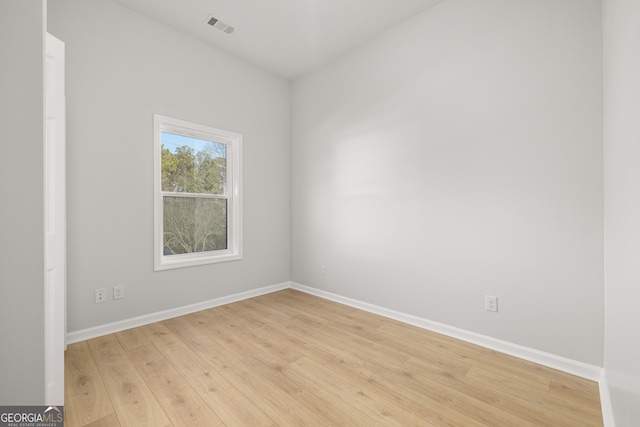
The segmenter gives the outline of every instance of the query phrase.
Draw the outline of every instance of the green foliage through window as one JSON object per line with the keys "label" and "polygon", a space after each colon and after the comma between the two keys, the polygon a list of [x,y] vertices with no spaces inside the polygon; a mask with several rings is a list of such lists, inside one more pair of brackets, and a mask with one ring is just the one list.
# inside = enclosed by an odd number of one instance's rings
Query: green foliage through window
{"label": "green foliage through window", "polygon": [[[165,256],[188,253],[221,250],[227,249],[227,208],[226,189],[227,165],[226,144],[213,142],[162,132],[161,161],[161,184],[163,195],[163,250]],[[180,195],[170,195],[166,193],[180,193]],[[186,193],[194,195],[188,197]]]}
{"label": "green foliage through window", "polygon": [[242,147],[243,136],[239,133],[161,115],[154,114],[154,271],[240,260],[243,259]]}

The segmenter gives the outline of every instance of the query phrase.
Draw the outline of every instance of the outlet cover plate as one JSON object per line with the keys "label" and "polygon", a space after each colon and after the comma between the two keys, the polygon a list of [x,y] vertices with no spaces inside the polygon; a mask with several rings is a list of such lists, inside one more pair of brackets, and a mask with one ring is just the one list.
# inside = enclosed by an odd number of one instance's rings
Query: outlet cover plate
{"label": "outlet cover plate", "polygon": [[113,286],[113,299],[115,300],[124,298],[124,285]]}
{"label": "outlet cover plate", "polygon": [[488,311],[494,312],[498,312],[498,299],[496,296],[486,295],[485,298],[485,309]]}
{"label": "outlet cover plate", "polygon": [[100,289],[95,289],[94,298],[94,302],[97,304],[106,302],[106,289],[104,288],[98,288]]}

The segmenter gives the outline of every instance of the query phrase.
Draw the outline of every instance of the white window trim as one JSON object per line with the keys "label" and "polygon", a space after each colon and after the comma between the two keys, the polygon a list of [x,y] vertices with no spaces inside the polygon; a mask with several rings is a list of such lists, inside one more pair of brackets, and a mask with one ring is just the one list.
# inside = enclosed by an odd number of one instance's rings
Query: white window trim
{"label": "white window trim", "polygon": [[[154,270],[156,271],[230,261],[242,259],[243,228],[242,223],[242,139],[241,134],[197,124],[182,120],[160,115],[154,114]],[[166,256],[163,252],[163,196],[190,197],[190,193],[179,193],[163,192],[161,186],[161,135],[163,131],[227,144],[227,232],[227,250],[182,254]],[[220,196],[210,195],[202,196],[215,198]]]}

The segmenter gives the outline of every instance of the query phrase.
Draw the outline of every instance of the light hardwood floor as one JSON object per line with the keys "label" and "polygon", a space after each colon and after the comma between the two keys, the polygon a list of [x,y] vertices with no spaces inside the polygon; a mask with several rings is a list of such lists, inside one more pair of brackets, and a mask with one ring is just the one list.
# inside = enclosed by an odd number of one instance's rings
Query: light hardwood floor
{"label": "light hardwood floor", "polygon": [[65,355],[65,414],[67,426],[250,426],[259,425],[316,426],[336,425],[359,426],[602,426],[598,387],[596,383],[509,356],[296,291],[285,290],[244,301],[70,345]]}

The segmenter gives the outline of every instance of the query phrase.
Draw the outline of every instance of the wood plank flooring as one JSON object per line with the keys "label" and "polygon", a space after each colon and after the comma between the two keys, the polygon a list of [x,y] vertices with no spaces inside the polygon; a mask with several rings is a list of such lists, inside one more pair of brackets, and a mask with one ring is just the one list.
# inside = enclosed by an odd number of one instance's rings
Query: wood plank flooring
{"label": "wood plank flooring", "polygon": [[596,383],[509,356],[296,291],[286,290],[71,345],[65,354],[65,417],[67,426],[175,426],[436,426],[602,426],[601,407]]}

